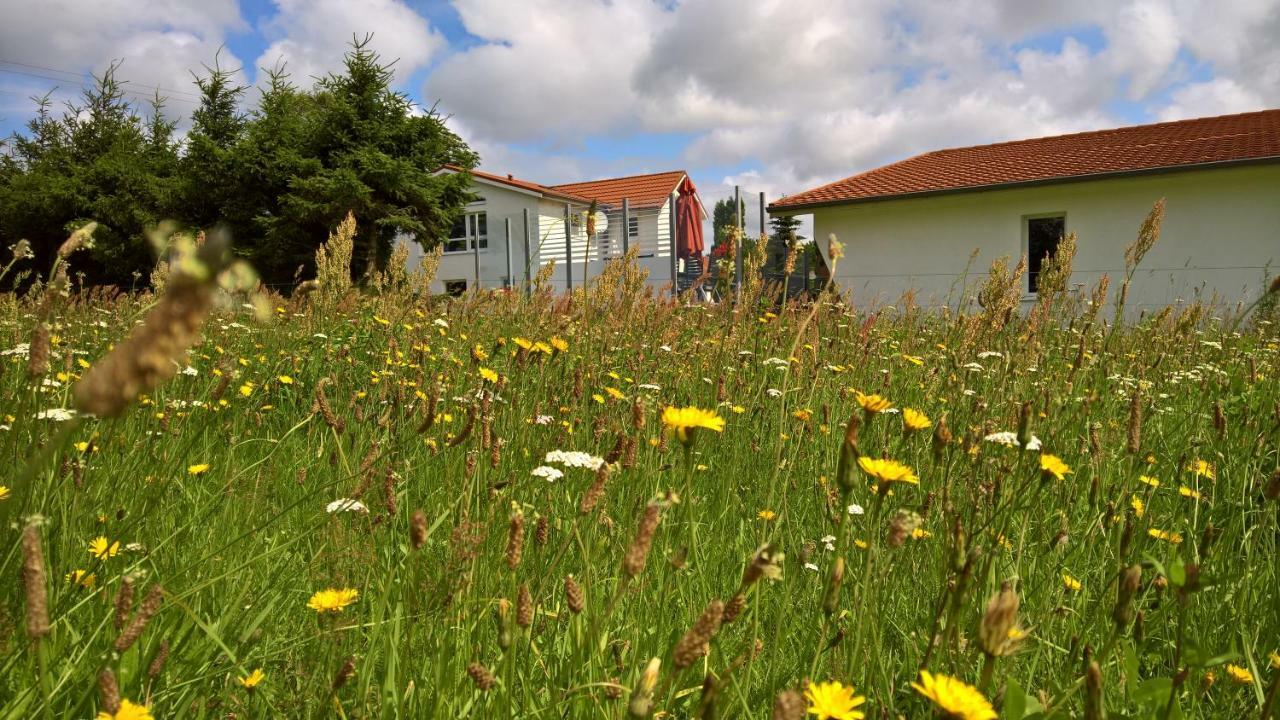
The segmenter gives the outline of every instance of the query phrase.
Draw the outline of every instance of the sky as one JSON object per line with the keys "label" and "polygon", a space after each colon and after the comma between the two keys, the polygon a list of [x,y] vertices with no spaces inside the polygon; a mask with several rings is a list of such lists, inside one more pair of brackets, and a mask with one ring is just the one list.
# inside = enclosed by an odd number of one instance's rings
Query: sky
{"label": "sky", "polygon": [[687,170],[708,204],[741,188],[773,199],[929,150],[1165,120],[1216,115],[1280,106],[1280,0],[1077,0],[1070,2],[1020,0],[481,0],[0,0],[0,134],[20,129],[35,111],[31,97],[54,89],[58,102],[74,97],[85,80],[117,59],[132,95],[141,101],[160,90],[172,115],[189,116],[196,97],[191,74],[217,62],[251,86],[282,62],[299,84],[338,68],[352,34],[373,33],[372,47],[396,66],[396,86],[424,108],[434,107],[481,156],[481,169],[549,184],[676,169]]}

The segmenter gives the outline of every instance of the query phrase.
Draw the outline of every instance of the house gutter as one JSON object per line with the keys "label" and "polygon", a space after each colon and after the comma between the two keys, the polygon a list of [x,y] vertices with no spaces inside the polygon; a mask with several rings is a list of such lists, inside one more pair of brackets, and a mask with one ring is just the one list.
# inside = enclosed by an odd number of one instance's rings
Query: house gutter
{"label": "house gutter", "polygon": [[988,191],[1065,184],[1097,180],[1122,178],[1234,167],[1270,164],[1280,162],[1280,154],[1253,158],[1167,166],[1046,178],[1033,180],[970,186],[846,199],[822,201],[789,205],[770,204],[767,209],[772,214],[799,214],[812,209],[845,205],[850,205]]}

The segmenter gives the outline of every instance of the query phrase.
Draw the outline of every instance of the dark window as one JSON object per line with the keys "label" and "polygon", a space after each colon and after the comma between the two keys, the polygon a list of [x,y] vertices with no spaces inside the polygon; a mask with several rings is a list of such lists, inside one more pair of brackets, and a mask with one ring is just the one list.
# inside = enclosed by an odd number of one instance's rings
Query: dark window
{"label": "dark window", "polygon": [[456,297],[463,295],[466,291],[467,287],[467,280],[445,280],[444,285],[445,291],[448,295]]}
{"label": "dark window", "polygon": [[1028,288],[1030,293],[1036,293],[1038,289],[1038,279],[1046,258],[1050,258],[1056,253],[1058,246],[1064,235],[1065,216],[1027,218]]}
{"label": "dark window", "polygon": [[482,249],[487,248],[487,212],[466,214],[457,219],[451,229],[449,238],[445,244],[445,252],[463,252],[472,250],[472,237],[478,235],[478,246]]}
{"label": "dark window", "polygon": [[629,232],[629,237],[634,238],[639,238],[639,217],[633,215],[628,218]]}

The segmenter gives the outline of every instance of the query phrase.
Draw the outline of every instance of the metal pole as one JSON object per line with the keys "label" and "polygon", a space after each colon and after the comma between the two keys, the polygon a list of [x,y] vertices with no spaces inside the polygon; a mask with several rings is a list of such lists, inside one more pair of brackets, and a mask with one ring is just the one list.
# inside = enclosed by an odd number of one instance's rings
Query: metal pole
{"label": "metal pole", "polygon": [[531,294],[531,264],[532,260],[530,254],[530,213],[527,207],[523,209],[524,235],[523,240],[524,262],[524,284],[526,295]]}
{"label": "metal pole", "polygon": [[735,275],[734,284],[735,294],[740,292],[743,272],[743,241],[745,235],[742,231],[744,219],[742,216],[743,210],[741,199],[740,187],[735,185],[734,190],[734,209],[735,227],[737,231],[737,240],[735,244]]}
{"label": "metal pole", "polygon": [[566,257],[566,290],[572,291],[572,257],[571,236],[572,232],[570,204],[566,202],[564,212],[565,247]]}
{"label": "metal pole", "polygon": [[759,194],[759,213],[760,233],[761,237],[767,237],[765,221],[766,213],[766,205],[765,194],[762,190]]}
{"label": "metal pole", "polygon": [[475,288],[478,293],[481,287],[480,259],[479,252],[478,215],[472,215],[472,235],[475,283]]}
{"label": "metal pole", "polygon": [[508,288],[514,285],[513,274],[511,246],[511,228],[510,217],[504,218],[506,249],[506,278],[503,286]]}
{"label": "metal pole", "polygon": [[676,193],[672,193],[668,198],[669,206],[668,216],[669,222],[670,260],[670,264],[672,288],[671,292],[673,297],[677,296],[679,291],[678,285],[677,258],[677,246],[676,237],[677,233],[676,212],[676,205],[677,197]]}
{"label": "metal pole", "polygon": [[622,237],[622,246],[624,257],[629,251],[629,222],[630,216],[629,199],[625,198],[622,201],[622,212],[621,217],[622,225],[621,229]]}

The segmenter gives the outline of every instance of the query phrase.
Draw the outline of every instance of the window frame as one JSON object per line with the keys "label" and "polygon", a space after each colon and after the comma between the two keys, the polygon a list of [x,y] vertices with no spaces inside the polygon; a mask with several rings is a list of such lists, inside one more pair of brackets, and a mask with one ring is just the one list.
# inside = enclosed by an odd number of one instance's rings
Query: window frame
{"label": "window frame", "polygon": [[[485,252],[488,247],[488,232],[487,210],[481,206],[477,208],[468,208],[460,218],[463,222],[465,237],[449,237],[444,239],[444,255],[457,255],[470,253],[474,251],[473,245],[478,245],[480,251]],[[450,249],[450,244],[455,245],[462,243],[461,249]],[[484,232],[478,232],[483,217]],[[451,235],[453,228],[449,228]]]}
{"label": "window frame", "polygon": [[[1020,220],[1021,228],[1021,244],[1022,256],[1027,258],[1027,265],[1024,284],[1024,298],[1035,298],[1038,294],[1038,288],[1032,289],[1032,257],[1030,245],[1030,226],[1032,221],[1050,219],[1062,219],[1062,233],[1057,242],[1061,243],[1068,233],[1067,227],[1068,213],[1064,211],[1043,212],[1022,215]],[[1035,274],[1038,284],[1039,269]]]}
{"label": "window frame", "polygon": [[[469,283],[465,278],[460,279],[447,279],[441,281],[445,294],[454,297],[459,297],[463,295],[467,292]],[[452,289],[461,283],[461,290]]]}

